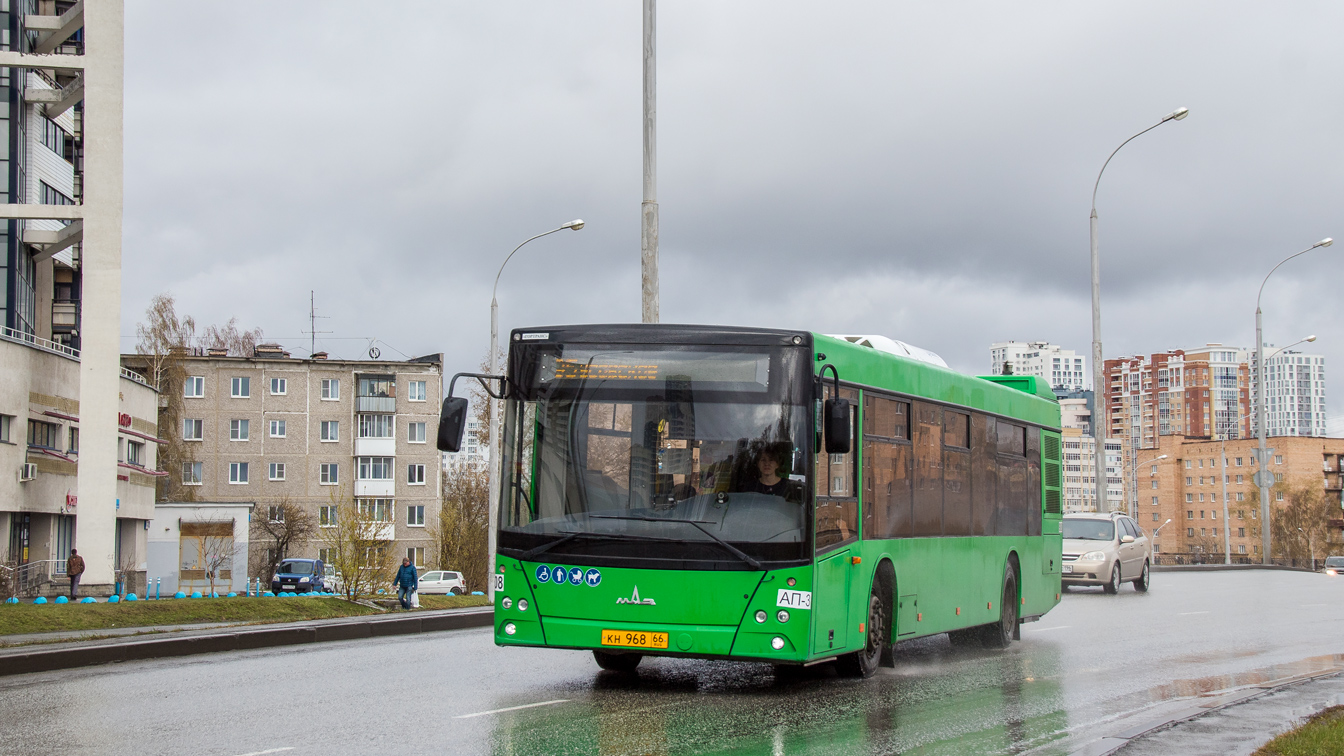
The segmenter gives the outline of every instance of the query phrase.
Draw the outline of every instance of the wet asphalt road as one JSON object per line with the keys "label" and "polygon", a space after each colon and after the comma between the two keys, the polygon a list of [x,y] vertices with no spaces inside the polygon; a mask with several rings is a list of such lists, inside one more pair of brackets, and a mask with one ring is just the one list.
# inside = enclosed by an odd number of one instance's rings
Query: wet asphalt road
{"label": "wet asphalt road", "polygon": [[1074,591],[1040,622],[1024,626],[1023,639],[1006,652],[952,649],[943,635],[899,645],[896,666],[867,681],[840,679],[825,665],[778,679],[770,665],[646,659],[635,678],[600,672],[586,652],[496,648],[485,629],[205,656],[0,679],[0,754],[212,755],[308,754],[880,754],[908,752],[927,754],[1067,753],[1131,715],[1175,699],[1344,663],[1344,615],[1344,579],[1299,572],[1155,573],[1151,593]]}

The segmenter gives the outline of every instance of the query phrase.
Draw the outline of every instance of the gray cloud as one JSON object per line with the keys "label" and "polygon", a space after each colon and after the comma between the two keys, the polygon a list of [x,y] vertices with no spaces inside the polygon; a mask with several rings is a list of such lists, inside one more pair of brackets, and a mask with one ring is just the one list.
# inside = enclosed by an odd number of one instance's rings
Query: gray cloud
{"label": "gray cloud", "polygon": [[[966,3],[933,5],[680,2],[660,6],[659,143],[664,321],[777,325],[831,332],[880,332],[931,348],[966,372],[984,372],[991,340],[1043,338],[1089,350],[1087,219],[1092,182],[1106,155],[1125,138],[1182,104],[1193,114],[1133,141],[1110,165],[1098,197],[1103,253],[1104,336],[1108,355],[1220,342],[1251,345],[1255,288],[1275,262],[1326,235],[1344,235],[1341,213],[1341,64],[1332,36],[1344,20],[1339,4],[1183,3]],[[331,3],[297,6],[228,2],[182,4],[137,0],[128,4],[124,334],[131,334],[150,296],[168,290],[201,321],[239,320],[303,349],[309,289],[316,289],[326,349],[355,357],[374,336],[408,354],[444,351],[450,370],[471,368],[486,350],[490,285],[502,257],[523,238],[578,216],[590,226],[533,242],[509,264],[500,291],[502,325],[638,319],[640,161],[639,4],[607,2],[553,4]],[[1277,272],[1265,295],[1267,339],[1284,344],[1313,331],[1337,372],[1344,367],[1335,282],[1343,271],[1341,245],[1303,257]],[[1340,404],[1340,383],[1331,377],[1332,408]]]}

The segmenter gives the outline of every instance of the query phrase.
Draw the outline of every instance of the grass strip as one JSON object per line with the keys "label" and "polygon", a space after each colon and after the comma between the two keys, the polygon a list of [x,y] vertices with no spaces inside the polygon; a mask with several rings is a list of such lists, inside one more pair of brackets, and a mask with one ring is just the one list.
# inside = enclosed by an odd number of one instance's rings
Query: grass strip
{"label": "grass strip", "polygon": [[1333,756],[1344,753],[1344,706],[1333,706],[1314,715],[1296,729],[1278,736],[1254,752],[1253,756]]}

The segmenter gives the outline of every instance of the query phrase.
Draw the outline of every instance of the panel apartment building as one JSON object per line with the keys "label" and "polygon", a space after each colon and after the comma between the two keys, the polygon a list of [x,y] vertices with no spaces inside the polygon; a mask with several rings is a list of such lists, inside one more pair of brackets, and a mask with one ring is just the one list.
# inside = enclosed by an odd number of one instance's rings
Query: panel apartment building
{"label": "panel apartment building", "polygon": [[[1270,345],[1266,345],[1267,436],[1300,436],[1323,437],[1327,435],[1326,426],[1325,385],[1326,369],[1324,356],[1286,350],[1276,353]],[[1254,371],[1255,355],[1253,351],[1249,355],[1252,372],[1252,392],[1257,391]]]}
{"label": "panel apartment building", "polygon": [[1009,367],[1014,375],[1028,375],[1044,378],[1057,392],[1084,391],[1087,372],[1085,358],[1072,350],[1044,342],[1026,342],[1006,341],[991,343],[991,375],[1004,374]]}
{"label": "panel apartment building", "polygon": [[[321,352],[308,359],[292,358],[277,345],[259,345],[249,357],[228,356],[223,349],[183,355],[185,377],[179,416],[163,422],[162,433],[183,452],[168,493],[170,499],[215,502],[254,501],[253,517],[268,517],[284,500],[305,507],[322,527],[330,524],[332,497],[353,496],[361,508],[389,524],[383,531],[390,546],[425,567],[439,510],[441,457],[434,442],[441,391],[442,355],[435,354],[403,362],[329,359]],[[320,557],[322,546],[320,534],[288,557]],[[147,371],[146,357],[123,354],[126,367]]]}

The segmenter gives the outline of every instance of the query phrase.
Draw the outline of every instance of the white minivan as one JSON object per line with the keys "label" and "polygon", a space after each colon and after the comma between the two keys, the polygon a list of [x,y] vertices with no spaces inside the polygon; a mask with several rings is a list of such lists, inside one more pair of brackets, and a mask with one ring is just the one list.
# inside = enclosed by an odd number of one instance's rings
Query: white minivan
{"label": "white minivan", "polygon": [[425,573],[418,578],[418,593],[429,594],[442,594],[461,595],[465,593],[465,585],[460,572],[434,570]]}

